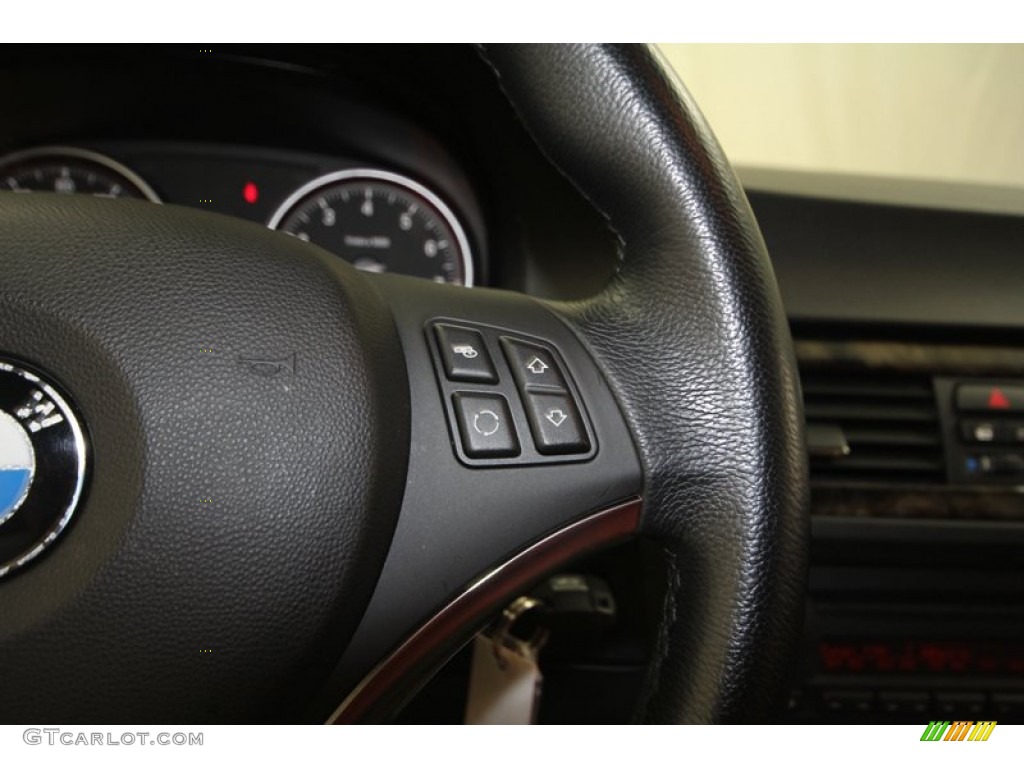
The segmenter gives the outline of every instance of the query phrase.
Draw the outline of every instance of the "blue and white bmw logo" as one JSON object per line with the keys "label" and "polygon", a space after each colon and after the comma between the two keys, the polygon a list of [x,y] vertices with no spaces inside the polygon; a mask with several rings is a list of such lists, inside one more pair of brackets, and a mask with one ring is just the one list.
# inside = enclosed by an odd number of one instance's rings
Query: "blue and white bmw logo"
{"label": "blue and white bmw logo", "polygon": [[12,416],[0,410],[0,524],[16,511],[26,497],[32,481],[35,470],[35,453],[29,436]]}
{"label": "blue and white bmw logo", "polygon": [[82,427],[66,398],[38,372],[21,363],[0,359],[0,578],[32,560],[54,541],[66,527],[81,500],[86,476],[87,447]]}

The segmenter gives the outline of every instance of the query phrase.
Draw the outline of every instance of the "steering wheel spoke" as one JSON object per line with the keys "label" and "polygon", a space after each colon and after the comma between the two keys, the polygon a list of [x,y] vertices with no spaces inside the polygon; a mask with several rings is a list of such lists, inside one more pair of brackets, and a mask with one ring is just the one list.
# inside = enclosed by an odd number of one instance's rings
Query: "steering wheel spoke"
{"label": "steering wheel spoke", "polygon": [[[373,282],[392,308],[406,358],[412,408],[410,461],[402,509],[389,555],[366,614],[337,671],[332,690],[348,692],[439,614],[458,612],[460,619],[417,639],[420,661],[410,671],[422,682],[424,672],[458,647],[500,605],[493,602],[543,575],[542,569],[633,534],[638,524],[641,469],[630,434],[612,392],[577,336],[543,303],[519,294],[479,289],[469,290],[393,276],[375,276]],[[334,717],[353,720],[356,712],[384,716],[383,704],[356,699],[339,710]],[[361,692],[395,705],[379,683],[395,674],[392,670],[376,670],[377,683]],[[399,689],[408,693],[413,684],[406,678]],[[601,522],[587,526],[588,515]]]}

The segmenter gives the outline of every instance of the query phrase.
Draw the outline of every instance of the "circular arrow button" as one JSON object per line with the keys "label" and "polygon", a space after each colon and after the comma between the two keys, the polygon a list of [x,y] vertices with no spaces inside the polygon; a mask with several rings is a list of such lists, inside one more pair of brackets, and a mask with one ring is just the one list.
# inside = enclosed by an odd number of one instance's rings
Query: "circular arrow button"
{"label": "circular arrow button", "polygon": [[476,413],[473,418],[473,429],[483,436],[491,436],[497,432],[501,424],[500,417],[491,410],[485,409]]}

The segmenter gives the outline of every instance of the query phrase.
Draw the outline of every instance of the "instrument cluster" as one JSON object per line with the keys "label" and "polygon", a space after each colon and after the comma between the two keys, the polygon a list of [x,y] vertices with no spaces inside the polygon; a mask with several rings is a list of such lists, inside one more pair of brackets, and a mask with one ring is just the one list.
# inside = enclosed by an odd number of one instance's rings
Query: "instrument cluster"
{"label": "instrument cluster", "polygon": [[201,208],[253,221],[319,246],[363,270],[404,274],[446,283],[472,287],[482,272],[482,219],[471,195],[460,184],[418,178],[402,169],[384,168],[357,160],[245,147],[146,143],[79,146],[50,146],[22,149],[0,159],[0,190],[12,193],[86,194],[106,198],[129,198]]}

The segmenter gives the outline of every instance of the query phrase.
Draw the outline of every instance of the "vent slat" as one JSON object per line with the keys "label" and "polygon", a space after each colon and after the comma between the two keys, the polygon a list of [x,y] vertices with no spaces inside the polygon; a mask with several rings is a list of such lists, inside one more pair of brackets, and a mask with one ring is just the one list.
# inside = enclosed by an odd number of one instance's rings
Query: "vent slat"
{"label": "vent slat", "polygon": [[846,455],[811,456],[811,482],[845,483],[936,484],[945,482],[945,461],[940,426],[930,377],[915,375],[888,375],[859,371],[826,371],[817,369],[812,372],[804,372],[802,382],[807,423],[819,427],[840,430],[850,451]]}
{"label": "vent slat", "polygon": [[817,421],[828,420],[891,421],[930,422],[935,420],[935,407],[926,405],[914,406],[909,405],[899,406],[866,402],[853,402],[853,396],[848,403],[831,402],[823,403],[807,400],[805,395],[805,413],[808,419]]}
{"label": "vent slat", "polygon": [[898,429],[886,424],[886,426],[873,428],[860,426],[850,427],[843,431],[850,446],[865,445],[912,446],[942,448],[942,441],[938,431],[921,431],[917,429]]}
{"label": "vent slat", "polygon": [[815,465],[830,471],[856,472],[860,471],[871,472],[935,472],[943,469],[943,461],[938,457],[931,459],[897,455],[881,456],[866,456],[856,457],[852,456],[826,463],[825,461],[814,461]]}
{"label": "vent slat", "polygon": [[867,384],[863,387],[845,382],[830,383],[818,380],[807,382],[803,384],[805,396],[820,397],[836,397],[840,398],[853,397],[858,399],[867,398],[889,398],[901,400],[917,400],[930,401],[933,396],[931,389],[927,387],[914,386],[904,387]]}

